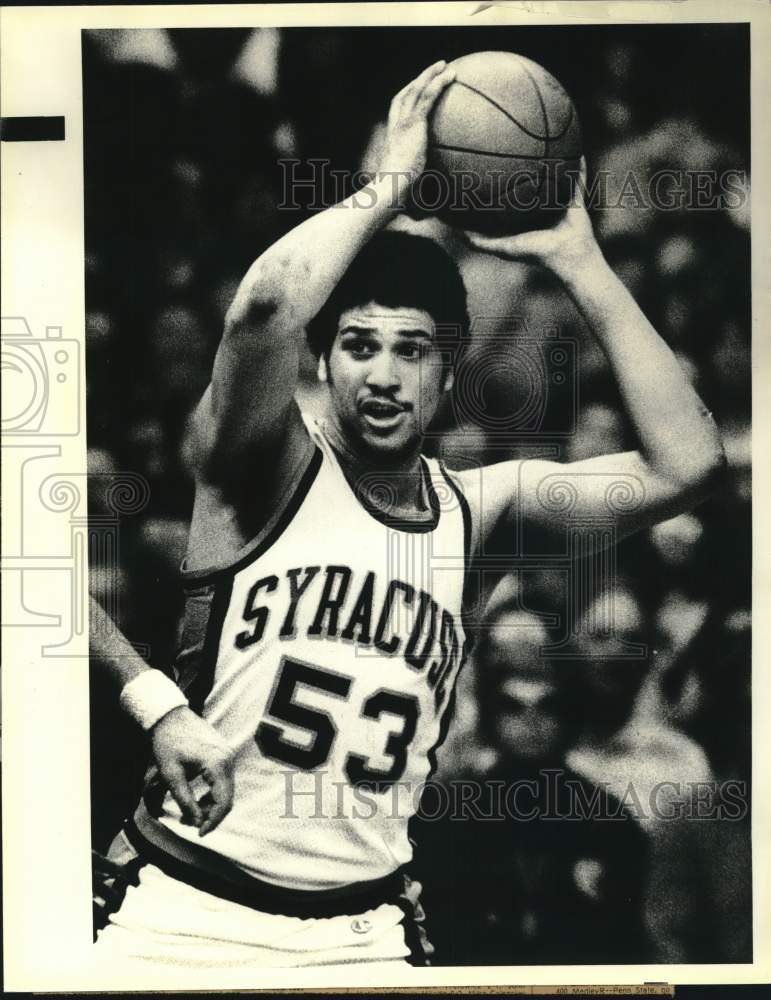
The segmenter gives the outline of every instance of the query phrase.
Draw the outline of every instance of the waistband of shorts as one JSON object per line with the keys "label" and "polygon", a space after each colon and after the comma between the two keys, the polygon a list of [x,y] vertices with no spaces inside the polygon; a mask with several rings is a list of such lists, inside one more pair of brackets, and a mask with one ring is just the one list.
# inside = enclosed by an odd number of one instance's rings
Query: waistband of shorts
{"label": "waistband of shorts", "polygon": [[400,868],[380,879],[356,883],[331,890],[302,890],[292,889],[265,882],[244,873],[244,881],[238,883],[190,864],[172,855],[146,838],[137,827],[133,819],[129,819],[123,831],[142,861],[154,865],[170,877],[217,897],[269,914],[303,918],[327,918],[344,915],[357,915],[387,903],[399,904],[399,897],[404,892],[406,873]]}

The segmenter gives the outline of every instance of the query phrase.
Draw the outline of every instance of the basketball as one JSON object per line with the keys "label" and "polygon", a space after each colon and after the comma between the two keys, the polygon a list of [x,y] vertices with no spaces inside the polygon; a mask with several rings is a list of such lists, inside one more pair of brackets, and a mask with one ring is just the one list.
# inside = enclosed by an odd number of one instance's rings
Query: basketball
{"label": "basketball", "polygon": [[510,52],[480,52],[461,57],[450,64],[456,71],[455,81],[442,93],[429,119],[429,141],[426,171],[412,195],[419,209],[435,214],[451,225],[488,234],[511,234],[552,226],[561,217],[572,193],[574,179],[578,174],[582,149],[580,125],[574,103],[559,82],[538,63]]}

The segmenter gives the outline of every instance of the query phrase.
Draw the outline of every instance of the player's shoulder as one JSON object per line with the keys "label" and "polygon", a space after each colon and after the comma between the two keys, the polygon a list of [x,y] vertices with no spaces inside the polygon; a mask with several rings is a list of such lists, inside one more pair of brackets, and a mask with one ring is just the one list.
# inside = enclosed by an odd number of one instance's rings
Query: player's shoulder
{"label": "player's shoulder", "polygon": [[520,459],[512,459],[490,464],[475,464],[447,472],[468,505],[475,551],[509,512],[515,508],[517,498],[522,487],[522,468],[526,460]]}

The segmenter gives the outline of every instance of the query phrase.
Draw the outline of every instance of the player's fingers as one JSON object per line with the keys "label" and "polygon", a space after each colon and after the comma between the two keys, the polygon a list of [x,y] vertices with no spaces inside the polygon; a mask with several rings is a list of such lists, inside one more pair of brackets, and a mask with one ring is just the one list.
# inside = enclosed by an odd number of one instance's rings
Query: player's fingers
{"label": "player's fingers", "polygon": [[508,259],[526,258],[534,255],[535,249],[533,245],[533,238],[536,234],[529,233],[508,237],[488,237],[467,230],[464,235],[467,242],[474,248],[480,251],[493,254]]}
{"label": "player's fingers", "polygon": [[393,124],[398,118],[401,112],[403,93],[401,91],[393,97],[389,106],[388,121],[389,126]]}
{"label": "player's fingers", "polygon": [[220,803],[210,803],[207,807],[206,814],[198,830],[199,837],[203,837],[217,827],[227,814],[230,807]]}
{"label": "player's fingers", "polygon": [[203,775],[210,787],[209,793],[206,797],[206,814],[202,823],[199,828],[199,836],[203,836],[215,828],[231,809],[233,798],[233,780],[229,766],[224,763],[207,769]]}
{"label": "player's fingers", "polygon": [[455,71],[454,67],[448,66],[431,80],[419,96],[416,103],[416,108],[421,111],[428,112],[435,102],[440,93],[455,80]]}
{"label": "player's fingers", "polygon": [[429,81],[443,71],[447,65],[446,60],[441,59],[427,67],[408,85],[407,89],[421,91],[427,85]]}
{"label": "player's fingers", "polygon": [[478,244],[478,234],[468,230],[460,230],[459,234],[465,245],[472,249],[483,249]]}
{"label": "player's fingers", "polygon": [[445,69],[447,65],[445,60],[441,60],[428,67],[403,90],[403,106],[405,110],[409,110],[413,108],[425,89],[429,83]]}
{"label": "player's fingers", "polygon": [[167,765],[161,771],[175,800],[181,809],[184,821],[199,827],[204,819],[203,814],[197,802],[181,765]]}
{"label": "player's fingers", "polygon": [[[504,238],[488,237],[472,231],[463,231],[464,240],[471,246],[477,249],[487,252],[491,252],[500,251]],[[510,238],[506,238],[506,243],[510,243]]]}
{"label": "player's fingers", "polygon": [[405,102],[409,100],[413,90],[418,80],[412,80],[399,90],[393,97],[391,103],[391,109],[399,110],[404,106]]}

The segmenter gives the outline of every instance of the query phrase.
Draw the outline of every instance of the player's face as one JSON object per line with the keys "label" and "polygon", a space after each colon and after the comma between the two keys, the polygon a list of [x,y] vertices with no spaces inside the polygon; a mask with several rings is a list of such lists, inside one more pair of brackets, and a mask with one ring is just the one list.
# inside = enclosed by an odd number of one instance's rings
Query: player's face
{"label": "player's face", "polygon": [[370,453],[394,457],[409,454],[419,446],[426,428],[435,414],[443,392],[450,386],[451,376],[443,374],[440,353],[436,344],[434,323],[428,312],[415,308],[390,308],[371,303],[345,311],[340,317],[337,332],[328,360],[328,375],[334,416],[339,426],[354,447]]}

